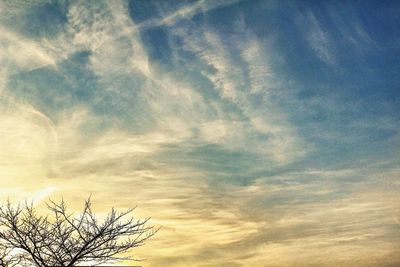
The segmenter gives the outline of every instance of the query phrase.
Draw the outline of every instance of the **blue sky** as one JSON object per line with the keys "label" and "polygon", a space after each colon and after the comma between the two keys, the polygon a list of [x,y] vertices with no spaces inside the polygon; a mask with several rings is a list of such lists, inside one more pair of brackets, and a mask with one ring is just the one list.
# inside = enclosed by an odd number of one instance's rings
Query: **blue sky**
{"label": "blue sky", "polygon": [[396,1],[60,1],[4,1],[0,1],[0,107],[1,111],[0,178],[3,195],[18,198],[29,196],[40,201],[49,197],[68,197],[74,202],[74,195],[93,195],[101,210],[112,205],[121,206],[138,205],[143,215],[151,215],[155,223],[164,227],[159,236],[138,252],[150,266],[170,265],[183,266],[307,266],[314,264],[321,266],[362,266],[366,264],[392,266],[400,264],[399,197],[400,63],[400,4]]}

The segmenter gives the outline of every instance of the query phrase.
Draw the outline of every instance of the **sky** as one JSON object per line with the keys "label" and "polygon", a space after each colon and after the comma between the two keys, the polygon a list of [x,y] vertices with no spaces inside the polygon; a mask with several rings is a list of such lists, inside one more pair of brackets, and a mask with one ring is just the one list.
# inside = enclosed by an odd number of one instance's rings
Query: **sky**
{"label": "sky", "polygon": [[50,198],[54,200],[64,198],[72,210],[78,210],[90,194],[95,209],[101,216],[113,206],[119,209],[137,207],[134,215],[140,218],[151,216],[151,223],[162,228],[145,246],[131,251],[146,266],[400,266],[400,5],[399,1],[290,1],[190,0],[102,1],[42,1],[0,0],[0,200],[33,199],[39,206]]}

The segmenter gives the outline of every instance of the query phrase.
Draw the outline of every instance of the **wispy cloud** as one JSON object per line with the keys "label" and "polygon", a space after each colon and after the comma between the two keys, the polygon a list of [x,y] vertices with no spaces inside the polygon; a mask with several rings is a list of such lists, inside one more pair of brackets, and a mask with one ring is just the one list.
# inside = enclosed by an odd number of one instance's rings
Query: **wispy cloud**
{"label": "wispy cloud", "polygon": [[334,47],[332,38],[326,28],[323,27],[314,14],[309,10],[301,19],[302,28],[311,47],[319,58],[323,61],[328,64],[335,64],[336,58],[334,52]]}
{"label": "wispy cloud", "polygon": [[146,28],[172,25],[178,21],[190,19],[197,14],[201,13],[205,13],[215,9],[224,7],[235,4],[243,0],[229,0],[217,1],[201,0],[195,2],[192,4],[184,6],[168,14],[162,14],[162,18],[152,19],[147,20],[138,25],[142,30]]}
{"label": "wispy cloud", "polygon": [[[247,136],[253,133],[263,134],[269,137],[266,144],[269,148],[259,152],[264,155],[271,157],[278,162],[290,161],[300,156],[306,151],[303,146],[301,138],[296,135],[296,131],[289,124],[285,122],[285,117],[281,110],[269,99],[270,95],[280,90],[283,84],[278,84],[267,57],[261,49],[265,45],[261,41],[252,36],[247,36],[238,31],[238,40],[231,36],[226,36],[227,39],[232,38],[225,44],[220,37],[211,31],[204,29],[204,31],[191,29],[186,32],[177,31],[177,33],[185,42],[187,49],[195,53],[211,67],[216,70],[210,73],[204,71],[201,73],[213,82],[215,88],[219,91],[222,98],[233,103],[239,112],[244,115],[247,121],[244,127],[249,130],[243,135]],[[259,98],[264,108],[260,111],[260,104],[252,102],[251,97]],[[238,57],[235,54],[238,49],[243,56]],[[242,38],[246,38],[249,42],[241,42]],[[228,46],[238,44],[233,48]],[[261,144],[254,145],[255,148]],[[247,74],[243,69],[248,70]]]}
{"label": "wispy cloud", "polygon": [[[66,21],[56,34],[32,38],[6,24],[2,25],[0,60],[2,68],[0,110],[0,179],[2,196],[12,195],[15,199],[32,198],[38,201],[63,196],[76,210],[87,195],[91,194],[97,210],[100,214],[114,205],[120,208],[138,205],[137,216],[152,216],[152,222],[163,227],[157,236],[146,246],[137,250],[138,258],[147,258],[148,266],[281,266],[336,265],[358,266],[383,262],[399,262],[392,254],[399,251],[398,220],[398,200],[399,173],[396,147],[399,137],[395,115],[373,113],[365,107],[356,93],[326,92],[338,85],[332,77],[315,84],[306,77],[298,78],[297,72],[307,75],[307,71],[298,70],[289,55],[324,61],[328,68],[341,65],[340,47],[325,20],[311,11],[278,9],[287,4],[277,4],[267,10],[232,1],[199,1],[186,5],[157,6],[160,16],[136,23],[127,1],[98,2],[74,1],[65,6]],[[301,30],[300,37],[282,36],[288,26],[278,18],[280,13],[296,14],[294,22]],[[357,42],[370,36],[361,23],[353,21],[352,26],[339,31],[342,35],[350,33]],[[152,49],[169,51],[165,64],[151,53]],[[12,11],[21,19],[26,19],[22,10],[30,5],[24,4]],[[278,28],[270,33],[263,25],[273,21]],[[277,12],[274,16],[260,15],[255,26],[254,13]],[[223,20],[228,14],[240,17],[235,22]],[[373,153],[360,156],[352,152],[364,149]],[[202,19],[194,20],[195,14],[202,14]],[[295,46],[305,41],[305,48]]]}

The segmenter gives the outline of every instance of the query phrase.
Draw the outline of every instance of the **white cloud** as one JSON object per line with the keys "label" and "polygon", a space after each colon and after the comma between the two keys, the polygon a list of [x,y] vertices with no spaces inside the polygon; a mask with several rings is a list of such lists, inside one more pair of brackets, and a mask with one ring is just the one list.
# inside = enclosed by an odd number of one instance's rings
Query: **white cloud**
{"label": "white cloud", "polygon": [[[276,82],[274,70],[266,54],[264,45],[252,36],[247,35],[243,36],[243,32],[238,32],[234,35],[224,38],[213,32],[204,28],[199,30],[179,28],[174,32],[184,40],[186,49],[193,52],[203,60],[208,65],[214,68],[215,72],[209,73],[204,70],[203,74],[210,79],[223,98],[233,103],[249,121],[244,123],[243,127],[235,129],[242,132],[243,139],[227,144],[233,148],[240,144],[245,144],[240,149],[249,149],[258,154],[284,164],[303,156],[307,151],[300,137],[296,134],[296,130],[291,126],[278,106],[269,100],[268,94],[276,93],[283,85]],[[267,141],[254,140],[248,143],[249,138],[253,133],[269,136]],[[250,96],[258,94],[258,98],[263,97],[262,105],[253,103],[249,100]],[[241,50],[241,56],[238,61],[234,51]],[[249,74],[243,74],[247,67]],[[230,38],[229,42],[225,38]]]}
{"label": "white cloud", "polygon": [[3,67],[15,64],[18,67],[23,69],[30,70],[41,67],[50,65],[54,66],[56,62],[55,56],[47,51],[40,43],[30,40],[11,31],[6,28],[0,28],[1,33],[0,40],[1,47],[0,54],[0,62],[2,62]]}
{"label": "white cloud", "polygon": [[303,29],[312,48],[320,59],[326,63],[332,65],[336,63],[336,58],[334,53],[334,49],[332,40],[327,30],[322,27],[322,26],[312,12],[308,12],[305,17],[303,23]]}
{"label": "white cloud", "polygon": [[[100,85],[96,90],[105,90],[112,101],[115,96],[126,113],[137,97],[146,104],[142,114],[128,114],[151,119],[149,129],[131,129],[128,121],[125,128],[103,123],[110,118],[98,115],[81,102],[57,114],[57,120],[53,120],[37,108],[10,98],[0,111],[0,174],[1,196],[11,194],[17,198],[33,197],[37,201],[62,194],[74,209],[90,192],[101,214],[114,204],[117,208],[139,206],[138,217],[153,216],[152,222],[164,227],[149,245],[138,250],[149,266],[203,264],[212,266],[233,265],[253,266],[269,264],[289,265],[326,262],[334,266],[338,261],[348,266],[354,258],[363,263],[372,260],[377,262],[390,252],[398,241],[394,226],[398,221],[398,169],[385,173],[375,165],[365,169],[316,169],[304,167],[290,172],[281,168],[269,175],[264,172],[300,159],[311,149],[300,136],[289,118],[272,96],[289,97],[284,89],[286,83],[279,76],[273,40],[259,39],[239,23],[238,30],[228,34],[204,26],[194,29],[190,23],[178,26],[175,22],[216,7],[218,3],[201,1],[170,14],[164,18],[135,25],[129,16],[127,2],[101,2],[97,5],[83,1],[71,3],[66,30],[53,39],[29,40],[6,29],[2,40],[12,48],[0,53],[7,69],[11,66],[25,71],[44,66],[54,66],[73,52],[90,50],[88,71],[94,71]],[[152,64],[140,35],[140,29],[164,24],[168,34],[174,34],[183,39],[183,47],[203,62],[190,71],[197,71],[210,81],[217,93],[210,97],[193,82],[181,79],[179,74]],[[235,185],[227,176],[235,171],[230,169],[236,162],[222,170],[197,166],[191,152],[210,144],[222,147],[221,151],[250,154],[251,163],[238,172],[254,174],[242,185]],[[314,17],[307,21],[313,29],[308,37],[318,56],[327,62],[335,62],[328,36]],[[383,128],[394,129],[393,121],[382,121]],[[13,58],[14,51],[23,48],[28,50]],[[204,155],[204,163],[218,165]],[[370,188],[375,177],[383,177]],[[123,94],[137,89],[138,94]],[[180,47],[171,47],[176,55]],[[389,235],[394,237],[390,240],[382,240]]]}
{"label": "white cloud", "polygon": [[184,19],[189,19],[196,15],[196,14],[203,13],[219,8],[235,4],[243,0],[227,0],[219,1],[201,0],[197,1],[193,4],[185,6],[168,14],[163,14],[162,19],[153,19],[147,20],[143,22],[138,25],[141,29],[152,27],[163,26],[169,26],[174,24]]}

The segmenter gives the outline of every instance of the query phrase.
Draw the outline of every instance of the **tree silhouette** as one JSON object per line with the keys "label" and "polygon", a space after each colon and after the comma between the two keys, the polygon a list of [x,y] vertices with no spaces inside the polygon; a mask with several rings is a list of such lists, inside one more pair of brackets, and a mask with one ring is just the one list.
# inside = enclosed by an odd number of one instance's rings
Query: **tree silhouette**
{"label": "tree silhouette", "polygon": [[91,208],[91,202],[90,198],[85,201],[84,209],[78,216],[68,213],[66,204],[63,199],[60,203],[49,201],[47,205],[51,215],[44,216],[37,213],[32,203],[22,205],[12,206],[9,201],[4,205],[0,207],[0,244],[0,266],[8,267],[19,266],[64,266],[95,265],[133,259],[126,255],[127,250],[144,245],[145,241],[155,234],[159,230],[147,225],[149,218],[142,220],[138,220],[131,217],[132,209],[118,212],[113,207],[103,220],[97,219]]}

